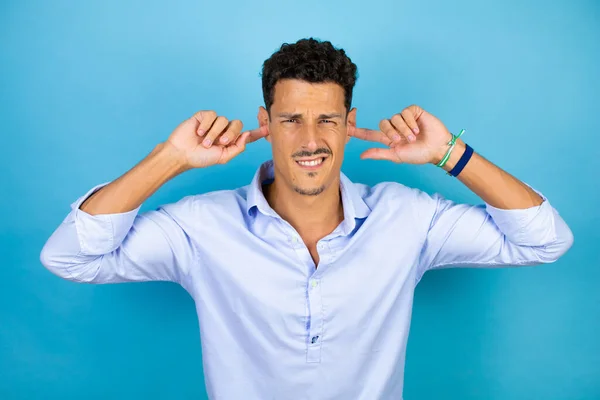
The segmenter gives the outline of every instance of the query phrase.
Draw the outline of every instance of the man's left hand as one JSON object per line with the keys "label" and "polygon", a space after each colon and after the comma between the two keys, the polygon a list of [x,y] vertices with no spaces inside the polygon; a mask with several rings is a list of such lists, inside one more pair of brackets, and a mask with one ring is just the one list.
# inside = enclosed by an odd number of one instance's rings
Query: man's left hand
{"label": "man's left hand", "polygon": [[398,163],[417,164],[438,163],[448,149],[448,143],[452,136],[448,130],[440,120],[417,105],[411,105],[389,119],[382,120],[379,125],[380,131],[364,128],[352,127],[349,131],[349,135],[364,140],[384,143],[389,148],[370,148],[360,155],[362,159],[373,159],[388,160]]}

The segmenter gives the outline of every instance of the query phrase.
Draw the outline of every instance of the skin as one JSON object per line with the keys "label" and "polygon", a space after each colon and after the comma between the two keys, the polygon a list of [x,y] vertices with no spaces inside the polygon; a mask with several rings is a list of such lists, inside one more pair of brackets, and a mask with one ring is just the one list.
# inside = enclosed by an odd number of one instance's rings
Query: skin
{"label": "skin", "polygon": [[[243,152],[246,145],[264,137],[272,144],[275,175],[274,183],[264,188],[265,197],[273,209],[297,231],[308,248],[317,266],[319,261],[315,243],[335,229],[344,218],[339,189],[340,173],[346,143],[351,137],[384,145],[365,151],[360,158],[414,164],[437,164],[447,151],[451,134],[441,121],[417,105],[412,105],[392,116],[381,121],[378,129],[360,128],[356,127],[356,109],[345,112],[343,87],[332,83],[312,83],[296,80],[283,80],[276,83],[273,102],[270,112],[261,107],[258,113],[259,128],[242,133],[242,123],[238,120],[230,121],[212,111],[199,111],[176,128],[165,142],[161,143],[143,160],[123,175],[89,197],[79,208],[92,215],[125,212],[137,208],[167,181],[190,169],[226,163]],[[540,205],[543,199],[527,185],[475,152],[458,179],[489,205],[503,209],[523,209]],[[459,160],[465,149],[465,143],[459,139],[444,169],[449,172]],[[310,170],[300,167],[296,160],[326,157],[320,168]]]}
{"label": "skin", "polygon": [[[273,184],[266,188],[265,196],[273,209],[294,227],[308,248],[316,263],[318,264],[317,241],[333,231],[343,220],[343,212],[340,194],[340,171],[344,156],[344,148],[350,138],[348,128],[355,119],[356,109],[348,114],[344,105],[344,92],[341,86],[333,83],[312,84],[295,80],[282,80],[275,85],[274,100],[269,113],[261,107],[258,115],[259,125],[268,132],[267,139],[272,145],[275,178]],[[314,171],[307,170],[298,164],[297,160],[317,159],[325,158],[320,167]]]}

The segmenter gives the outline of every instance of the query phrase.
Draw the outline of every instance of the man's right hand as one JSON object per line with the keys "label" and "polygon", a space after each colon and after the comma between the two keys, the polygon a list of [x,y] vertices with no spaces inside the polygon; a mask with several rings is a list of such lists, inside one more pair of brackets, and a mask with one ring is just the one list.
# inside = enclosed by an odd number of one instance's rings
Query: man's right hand
{"label": "man's right hand", "polygon": [[[225,117],[218,117],[214,111],[200,111],[177,127],[166,141],[157,145],[151,153],[133,168],[118,178],[94,193],[81,204],[80,209],[92,215],[129,212],[139,206],[168,180],[189,169],[206,167],[216,164],[224,164],[244,151],[246,145],[268,135],[265,127],[242,133],[242,122],[236,120],[229,122]],[[211,143],[204,145],[203,141],[208,139]]]}
{"label": "man's right hand", "polygon": [[253,142],[267,135],[266,126],[242,133],[243,123],[238,120],[229,120],[223,116],[219,116],[213,111],[199,111],[190,118],[181,123],[171,134],[165,143],[176,149],[181,158],[184,169],[202,168],[217,164],[224,164],[243,152],[247,143]]}

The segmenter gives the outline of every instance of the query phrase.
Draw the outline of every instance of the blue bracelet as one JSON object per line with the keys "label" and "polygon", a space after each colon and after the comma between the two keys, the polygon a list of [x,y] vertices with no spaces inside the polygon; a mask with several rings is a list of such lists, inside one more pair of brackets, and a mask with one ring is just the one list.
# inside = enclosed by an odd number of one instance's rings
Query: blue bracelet
{"label": "blue bracelet", "polygon": [[455,166],[450,172],[449,170],[449,174],[455,177],[457,177],[462,171],[472,156],[473,152],[473,149],[467,144],[465,144],[466,146],[465,150],[463,154],[460,159]]}

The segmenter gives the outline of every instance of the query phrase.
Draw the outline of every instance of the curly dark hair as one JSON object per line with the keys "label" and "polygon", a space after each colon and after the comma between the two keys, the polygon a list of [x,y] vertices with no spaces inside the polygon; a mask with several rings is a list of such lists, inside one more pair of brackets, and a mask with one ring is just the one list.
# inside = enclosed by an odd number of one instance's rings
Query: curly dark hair
{"label": "curly dark hair", "polygon": [[313,83],[329,82],[336,83],[343,87],[345,94],[345,103],[346,111],[350,110],[353,90],[357,77],[357,67],[346,54],[344,50],[335,48],[330,41],[321,41],[313,38],[299,39],[293,44],[285,43],[264,62],[261,75],[263,95],[266,109],[269,113],[274,100],[274,88],[279,79],[297,79]]}

